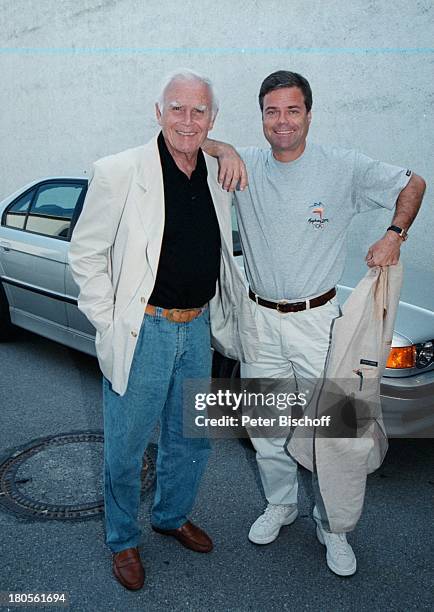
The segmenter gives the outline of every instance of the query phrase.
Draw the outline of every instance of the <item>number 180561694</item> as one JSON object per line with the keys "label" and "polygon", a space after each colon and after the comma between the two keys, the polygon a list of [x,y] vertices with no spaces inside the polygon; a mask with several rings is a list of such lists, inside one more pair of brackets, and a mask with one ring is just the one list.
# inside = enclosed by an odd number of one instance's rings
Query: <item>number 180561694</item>
{"label": "number 180561694", "polygon": [[68,594],[64,592],[0,592],[0,605],[34,605],[36,604],[43,605],[69,606],[68,598]]}

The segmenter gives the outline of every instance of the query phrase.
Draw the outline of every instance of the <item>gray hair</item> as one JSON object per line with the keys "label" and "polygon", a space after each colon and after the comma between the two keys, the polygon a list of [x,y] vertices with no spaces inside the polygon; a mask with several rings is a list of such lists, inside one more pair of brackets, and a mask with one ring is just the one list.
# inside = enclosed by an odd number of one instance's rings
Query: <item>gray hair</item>
{"label": "gray hair", "polygon": [[169,85],[176,81],[196,81],[204,84],[207,86],[211,96],[212,106],[212,117],[214,119],[218,111],[219,103],[211,80],[207,77],[188,69],[182,69],[171,73],[163,79],[160,88],[160,92],[157,103],[160,112],[163,112],[164,102],[164,95]]}

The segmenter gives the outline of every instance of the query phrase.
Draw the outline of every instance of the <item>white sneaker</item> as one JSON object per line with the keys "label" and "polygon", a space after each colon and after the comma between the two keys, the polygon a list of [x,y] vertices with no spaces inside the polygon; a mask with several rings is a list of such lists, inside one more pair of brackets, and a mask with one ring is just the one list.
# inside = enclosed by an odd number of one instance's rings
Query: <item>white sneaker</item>
{"label": "white sneaker", "polygon": [[333,533],[326,531],[318,521],[316,521],[317,526],[316,529],[317,539],[327,548],[326,558],[327,564],[331,571],[340,576],[348,576],[353,575],[356,571],[357,565],[355,556],[351,546],[347,541],[345,533]]}
{"label": "white sneaker", "polygon": [[267,508],[252,525],[248,535],[249,540],[256,544],[267,544],[272,542],[278,537],[281,527],[293,523],[298,515],[297,504],[284,505],[268,504]]}

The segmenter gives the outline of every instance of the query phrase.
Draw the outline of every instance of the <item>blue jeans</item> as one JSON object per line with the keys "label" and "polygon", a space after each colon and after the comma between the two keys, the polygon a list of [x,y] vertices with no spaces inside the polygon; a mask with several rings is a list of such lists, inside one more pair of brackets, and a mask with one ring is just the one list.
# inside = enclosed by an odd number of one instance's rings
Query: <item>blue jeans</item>
{"label": "blue jeans", "polygon": [[160,419],[160,433],[156,468],[157,476],[156,490],[151,519],[153,525],[162,529],[174,529],[184,525],[193,506],[200,480],[209,456],[210,444],[208,438],[183,438],[183,380],[189,378],[209,378],[211,374],[211,358],[209,312],[208,308],[190,323],[174,323],[161,316],[161,309],[157,309],[157,314],[144,316],[133,359],[126,393],[122,397],[114,392],[107,380],[103,381],[104,427],[104,473],[106,541],[112,551],[116,552],[139,545],[140,533],[137,519],[140,499],[140,478],[143,455],[156,424]]}

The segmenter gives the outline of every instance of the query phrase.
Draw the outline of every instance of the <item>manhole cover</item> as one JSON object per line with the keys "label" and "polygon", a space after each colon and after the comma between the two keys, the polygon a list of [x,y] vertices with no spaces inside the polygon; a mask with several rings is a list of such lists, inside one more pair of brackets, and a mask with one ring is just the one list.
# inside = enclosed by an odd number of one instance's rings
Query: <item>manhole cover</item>
{"label": "manhole cover", "polygon": [[[104,512],[103,495],[103,432],[87,431],[56,435],[35,440],[25,446],[13,450],[10,455],[0,463],[0,507],[19,515],[39,519],[83,519],[100,515]],[[149,453],[153,445],[144,453],[141,477],[142,492],[153,484],[155,476],[155,463]]]}

